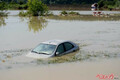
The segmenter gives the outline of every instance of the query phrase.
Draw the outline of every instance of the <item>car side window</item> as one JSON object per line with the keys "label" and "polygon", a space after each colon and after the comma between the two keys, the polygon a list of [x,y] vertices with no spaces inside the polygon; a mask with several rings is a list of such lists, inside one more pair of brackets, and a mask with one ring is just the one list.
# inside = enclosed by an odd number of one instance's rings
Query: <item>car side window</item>
{"label": "car side window", "polygon": [[67,42],[65,43],[64,44],[66,52],[67,51],[73,48],[74,47],[71,43]]}
{"label": "car side window", "polygon": [[60,44],[58,47],[56,52],[61,53],[65,52],[63,44]]}

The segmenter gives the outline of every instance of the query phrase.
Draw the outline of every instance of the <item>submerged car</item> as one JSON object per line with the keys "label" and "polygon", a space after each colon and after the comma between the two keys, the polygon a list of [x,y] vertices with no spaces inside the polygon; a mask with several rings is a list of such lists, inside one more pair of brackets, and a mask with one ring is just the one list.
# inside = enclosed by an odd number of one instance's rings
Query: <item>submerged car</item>
{"label": "submerged car", "polygon": [[74,43],[70,41],[60,40],[52,40],[44,42],[41,43],[26,55],[27,57],[38,58],[47,58],[56,56],[60,56],[68,53],[73,52],[79,49],[79,47]]}

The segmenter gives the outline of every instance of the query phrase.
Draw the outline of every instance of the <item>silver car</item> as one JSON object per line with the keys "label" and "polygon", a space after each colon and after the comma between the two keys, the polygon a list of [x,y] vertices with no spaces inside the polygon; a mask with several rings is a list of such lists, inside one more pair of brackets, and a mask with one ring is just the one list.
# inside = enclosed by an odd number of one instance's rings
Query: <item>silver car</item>
{"label": "silver car", "polygon": [[47,58],[56,56],[60,56],[68,53],[73,52],[79,49],[79,47],[74,43],[70,41],[60,40],[52,40],[44,42],[41,43],[26,55],[28,57],[37,58],[41,59],[39,58]]}

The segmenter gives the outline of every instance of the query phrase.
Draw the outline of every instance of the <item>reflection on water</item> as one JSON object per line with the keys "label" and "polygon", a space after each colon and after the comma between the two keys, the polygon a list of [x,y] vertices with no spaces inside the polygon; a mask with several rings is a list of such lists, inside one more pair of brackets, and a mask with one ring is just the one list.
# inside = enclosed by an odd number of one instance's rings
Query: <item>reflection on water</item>
{"label": "reflection on water", "polygon": [[34,32],[35,33],[40,31],[46,27],[47,25],[47,21],[42,17],[29,17],[28,28],[29,26],[29,31],[33,30]]}
{"label": "reflection on water", "polygon": [[3,26],[5,26],[6,25],[5,20],[6,17],[0,17],[0,27]]}

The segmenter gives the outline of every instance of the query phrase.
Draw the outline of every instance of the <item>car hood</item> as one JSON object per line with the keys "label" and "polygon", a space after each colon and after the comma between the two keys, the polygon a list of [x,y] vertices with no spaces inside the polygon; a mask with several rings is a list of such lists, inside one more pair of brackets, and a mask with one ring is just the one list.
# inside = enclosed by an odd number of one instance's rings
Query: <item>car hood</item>
{"label": "car hood", "polygon": [[34,52],[30,52],[25,56],[33,58],[42,59],[51,57],[51,55],[42,54],[32,53]]}

